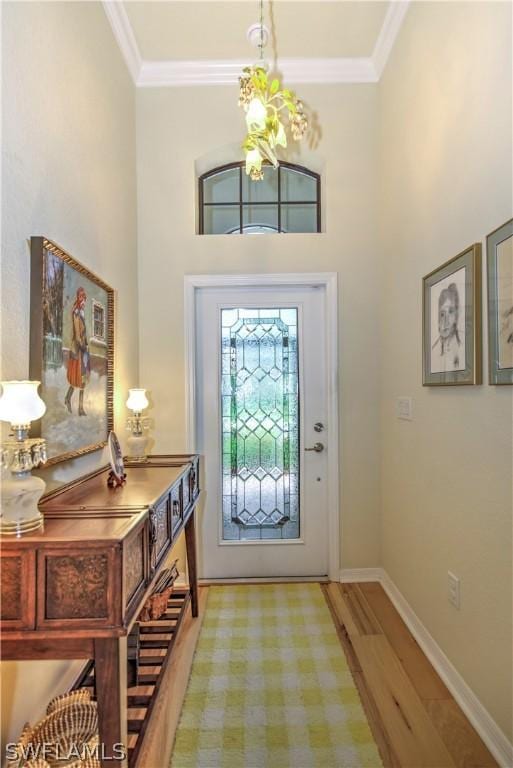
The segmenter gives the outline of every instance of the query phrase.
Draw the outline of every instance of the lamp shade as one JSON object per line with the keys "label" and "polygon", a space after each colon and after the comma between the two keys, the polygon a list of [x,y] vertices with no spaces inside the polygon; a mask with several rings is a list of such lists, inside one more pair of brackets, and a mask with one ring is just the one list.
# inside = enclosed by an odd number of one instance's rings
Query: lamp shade
{"label": "lamp shade", "polygon": [[46,412],[46,405],[37,392],[40,382],[38,381],[3,381],[1,384],[3,391],[0,401],[0,420],[8,422],[13,425],[25,425],[40,418]]}
{"label": "lamp shade", "polygon": [[140,412],[146,408],[149,404],[148,400],[146,396],[146,389],[140,388],[129,389],[129,396],[126,402],[127,407],[135,412]]}

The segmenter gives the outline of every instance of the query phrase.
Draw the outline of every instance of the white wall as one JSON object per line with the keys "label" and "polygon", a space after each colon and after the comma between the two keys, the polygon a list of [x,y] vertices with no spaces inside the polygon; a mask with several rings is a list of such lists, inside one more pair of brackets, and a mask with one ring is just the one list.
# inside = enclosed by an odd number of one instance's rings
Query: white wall
{"label": "white wall", "polygon": [[[123,436],[127,388],[138,383],[138,323],[137,294],[135,151],[135,93],[101,4],[82,2],[2,3],[2,265],[2,379],[27,379],[29,370],[29,287],[30,259],[28,237],[42,234],[54,240],[116,289],[115,358],[115,411],[118,433]],[[49,697],[66,689],[76,665],[65,662],[2,663],[2,741],[17,737],[25,720],[38,718]],[[50,487],[71,479],[105,463],[105,456],[97,451],[79,460],[56,465],[43,474]]]}
{"label": "white wall", "polygon": [[243,112],[237,107],[237,89],[232,86],[140,90],[137,95],[137,148],[140,297],[140,358],[141,384],[151,389],[154,406],[156,447],[160,451],[179,451],[184,449],[185,427],[183,280],[185,273],[232,273],[335,271],[339,274],[340,306],[340,362],[342,561],[346,568],[379,564],[379,325],[379,294],[376,194],[377,166],[376,142],[377,98],[376,85],[300,87],[298,93],[317,113],[323,133],[314,153],[305,146],[294,161],[322,167],[325,233],[317,235],[273,235],[258,237],[229,235],[201,236],[196,234],[196,185],[195,160],[202,171],[208,154],[212,163],[243,158],[239,147],[244,134]]}
{"label": "white wall", "polygon": [[[484,385],[473,387],[422,388],[422,277],[473,243],[483,241],[483,275],[485,279],[485,235],[512,217],[512,24],[510,3],[415,3],[411,5],[380,85],[380,114],[382,286],[381,335],[383,368],[380,381],[382,398],[382,521],[383,565],[423,622],[505,733],[511,738],[512,484],[512,387],[492,387],[487,385],[486,296],[483,290]],[[401,395],[414,396],[414,422],[395,419],[395,399]],[[461,609],[457,611],[447,601],[447,570],[461,578]]]}

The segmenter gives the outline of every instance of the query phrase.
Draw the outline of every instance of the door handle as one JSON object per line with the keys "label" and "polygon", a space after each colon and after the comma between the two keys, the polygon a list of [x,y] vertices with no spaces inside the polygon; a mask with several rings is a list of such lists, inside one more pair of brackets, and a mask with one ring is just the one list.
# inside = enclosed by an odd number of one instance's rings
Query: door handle
{"label": "door handle", "polygon": [[306,451],[313,451],[319,453],[323,451],[324,449],[324,444],[321,442],[316,442],[313,447],[303,449]]}

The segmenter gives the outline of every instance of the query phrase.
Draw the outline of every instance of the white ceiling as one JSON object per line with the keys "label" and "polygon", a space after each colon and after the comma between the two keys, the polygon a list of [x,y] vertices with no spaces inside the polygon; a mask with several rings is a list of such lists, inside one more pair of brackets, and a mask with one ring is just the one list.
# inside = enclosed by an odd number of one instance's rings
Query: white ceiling
{"label": "white ceiling", "polygon": [[[182,0],[178,2],[125,2],[125,8],[142,58],[147,60],[220,59],[255,57],[255,50],[246,39],[246,31],[251,24],[259,21],[259,4],[253,0],[227,2]],[[304,2],[275,0],[271,3],[264,2],[264,22],[272,34],[266,52],[273,53],[273,36],[278,57],[358,57],[371,56],[388,8],[389,2],[321,2],[317,0]]]}
{"label": "white ceiling", "polygon": [[[236,83],[242,67],[255,62],[259,51],[248,42],[246,35],[249,26],[259,21],[259,3],[253,0],[104,0],[104,8],[136,86],[145,87]],[[372,0],[264,0],[264,24],[270,29],[270,39],[265,50],[266,57],[289,83],[344,83],[375,82],[379,80],[408,8],[409,0],[376,1]]]}

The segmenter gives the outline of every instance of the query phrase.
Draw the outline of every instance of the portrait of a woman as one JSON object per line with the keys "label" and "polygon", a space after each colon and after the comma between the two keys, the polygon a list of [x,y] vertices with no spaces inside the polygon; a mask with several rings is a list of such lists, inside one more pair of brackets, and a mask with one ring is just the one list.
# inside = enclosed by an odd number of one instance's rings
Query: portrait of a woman
{"label": "portrait of a woman", "polygon": [[461,269],[440,281],[432,287],[431,292],[431,368],[431,372],[445,373],[465,370],[466,363],[465,346],[465,269]]}
{"label": "portrait of a woman", "polygon": [[75,389],[79,389],[78,416],[85,416],[86,412],[84,408],[84,391],[90,376],[90,359],[85,314],[87,296],[83,287],[78,287],[76,294],[76,298],[72,308],[72,337],[67,368],[67,379],[69,386],[65,398],[65,404],[69,412],[72,413],[72,400]]}

